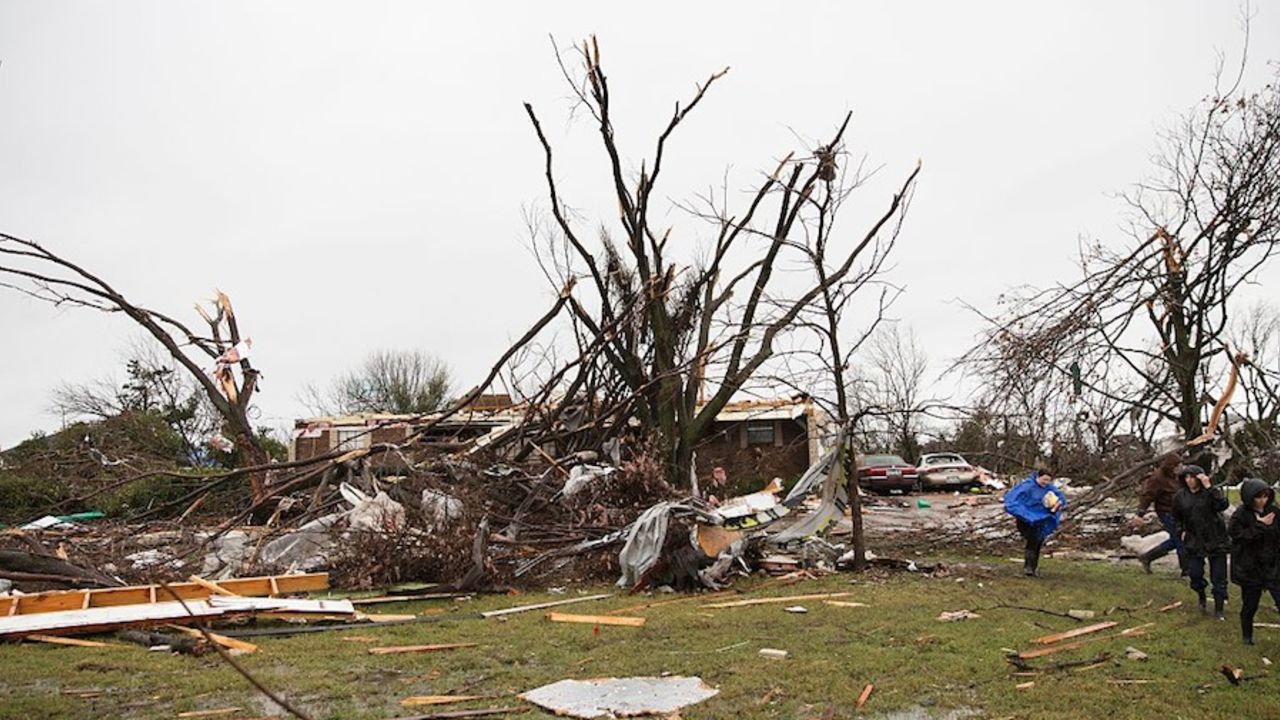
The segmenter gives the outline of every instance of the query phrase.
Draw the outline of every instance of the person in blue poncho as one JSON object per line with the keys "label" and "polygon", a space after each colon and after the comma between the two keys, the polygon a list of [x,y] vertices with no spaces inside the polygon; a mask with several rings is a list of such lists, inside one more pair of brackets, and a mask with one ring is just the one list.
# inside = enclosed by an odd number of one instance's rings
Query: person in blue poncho
{"label": "person in blue poncho", "polygon": [[1024,571],[1025,576],[1039,576],[1038,568],[1040,553],[1045,541],[1059,526],[1062,511],[1066,505],[1064,494],[1052,482],[1052,475],[1047,469],[1038,468],[1027,478],[1007,492],[1004,498],[1005,511],[1015,518],[1018,530],[1025,540]]}

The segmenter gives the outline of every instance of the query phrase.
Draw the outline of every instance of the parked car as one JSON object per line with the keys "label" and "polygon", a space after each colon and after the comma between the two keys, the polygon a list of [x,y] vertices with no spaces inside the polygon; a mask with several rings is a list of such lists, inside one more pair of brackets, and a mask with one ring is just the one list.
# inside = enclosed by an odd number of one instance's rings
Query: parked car
{"label": "parked car", "polygon": [[962,488],[972,486],[979,482],[980,472],[960,455],[955,453],[931,453],[922,456],[918,465],[918,472],[921,486],[925,488]]}
{"label": "parked car", "polygon": [[909,492],[918,488],[918,476],[916,467],[908,463],[900,456],[888,454],[871,454],[858,457],[857,470],[861,487],[871,492],[886,493],[893,490]]}

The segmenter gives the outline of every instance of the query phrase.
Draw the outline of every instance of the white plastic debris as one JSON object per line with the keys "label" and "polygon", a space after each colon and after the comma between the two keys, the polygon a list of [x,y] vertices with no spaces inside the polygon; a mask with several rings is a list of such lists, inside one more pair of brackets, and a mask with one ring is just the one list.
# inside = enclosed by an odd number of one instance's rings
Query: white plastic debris
{"label": "white plastic debris", "polygon": [[718,690],[707,685],[698,677],[656,677],[611,678],[587,680],[563,680],[520,694],[520,698],[560,715],[578,718],[607,718],[652,715],[669,716],[687,706],[701,702],[718,694]]}
{"label": "white plastic debris", "polygon": [[598,478],[607,477],[617,470],[613,467],[602,465],[582,464],[573,467],[562,490],[562,495],[566,498],[570,498]]}
{"label": "white plastic debris", "polygon": [[430,520],[433,527],[462,516],[464,508],[462,501],[446,493],[429,488],[422,491],[421,503],[423,514]]}

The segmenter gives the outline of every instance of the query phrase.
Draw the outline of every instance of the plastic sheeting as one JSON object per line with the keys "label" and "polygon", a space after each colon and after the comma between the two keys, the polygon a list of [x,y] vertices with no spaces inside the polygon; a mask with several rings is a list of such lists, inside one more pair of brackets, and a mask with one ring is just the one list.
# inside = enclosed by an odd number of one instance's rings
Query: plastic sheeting
{"label": "plastic sheeting", "polygon": [[625,544],[619,555],[622,575],[617,584],[623,587],[630,587],[636,584],[641,576],[658,561],[666,537],[671,511],[684,507],[668,502],[661,502],[645,510],[632,525]]}

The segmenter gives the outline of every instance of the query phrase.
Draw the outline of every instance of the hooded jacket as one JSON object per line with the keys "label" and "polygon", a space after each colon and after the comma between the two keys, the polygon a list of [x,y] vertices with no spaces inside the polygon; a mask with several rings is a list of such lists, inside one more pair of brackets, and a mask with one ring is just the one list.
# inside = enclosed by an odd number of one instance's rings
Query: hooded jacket
{"label": "hooded jacket", "polygon": [[1145,478],[1139,492],[1139,515],[1147,509],[1151,505],[1157,514],[1166,514],[1172,511],[1173,500],[1182,485],[1177,476],[1176,471],[1179,459],[1175,456],[1171,456],[1165,460]]}
{"label": "hooded jacket", "polygon": [[1173,499],[1172,513],[1175,523],[1182,535],[1185,548],[1190,553],[1203,556],[1224,555],[1229,551],[1230,544],[1222,514],[1229,506],[1229,502],[1219,487],[1201,488],[1193,493],[1184,484]]}
{"label": "hooded jacket", "polygon": [[[1060,489],[1054,484],[1042,487],[1036,482],[1037,473],[1032,473],[1029,477],[1007,492],[1004,499],[1004,506],[1007,513],[1035,527],[1039,531],[1039,540],[1044,540],[1057,529],[1060,522],[1062,509],[1066,507],[1066,499]],[[1045,506],[1044,498],[1050,491],[1060,499],[1056,511],[1051,511]]]}
{"label": "hooded jacket", "polygon": [[[1250,478],[1244,481],[1240,489],[1241,503],[1230,518],[1228,530],[1231,541],[1231,580],[1237,584],[1244,586],[1262,586],[1280,589],[1280,514],[1274,501],[1274,492],[1264,481]],[[1270,491],[1271,497],[1260,514],[1252,506],[1257,494]],[[1273,512],[1275,518],[1270,526],[1260,523],[1257,518]]]}

